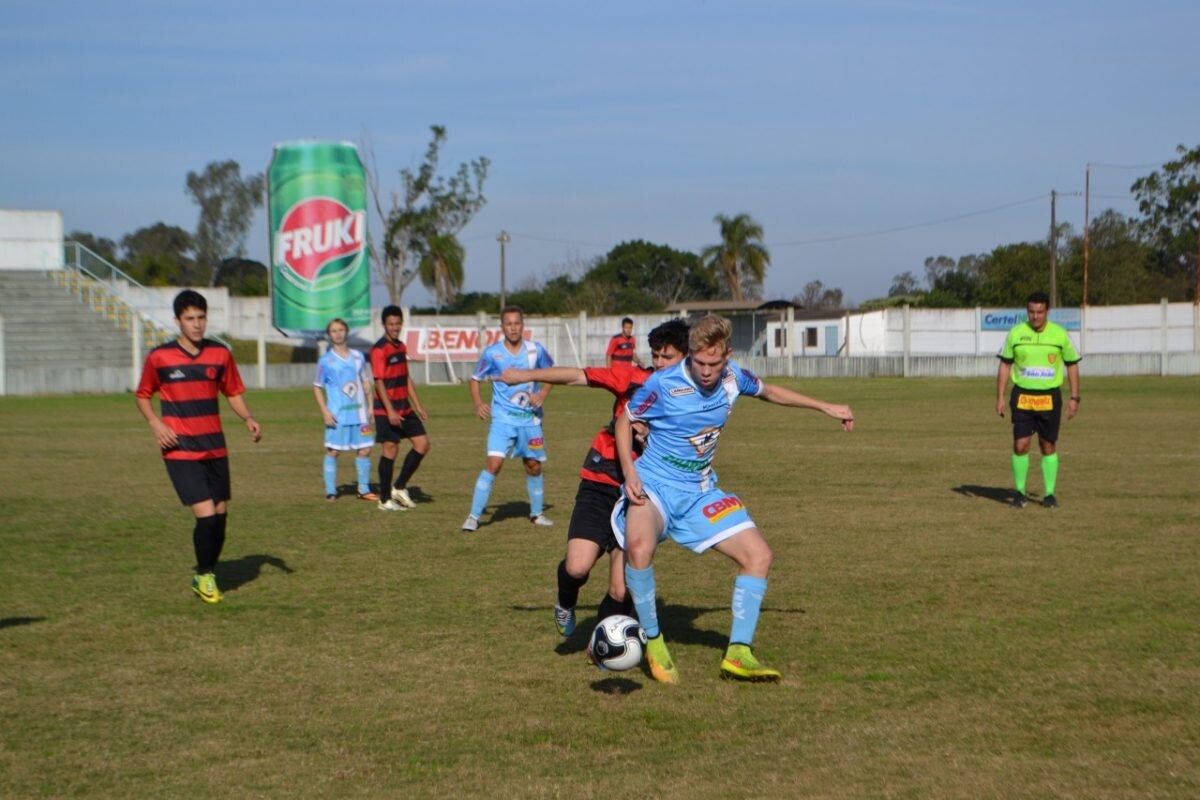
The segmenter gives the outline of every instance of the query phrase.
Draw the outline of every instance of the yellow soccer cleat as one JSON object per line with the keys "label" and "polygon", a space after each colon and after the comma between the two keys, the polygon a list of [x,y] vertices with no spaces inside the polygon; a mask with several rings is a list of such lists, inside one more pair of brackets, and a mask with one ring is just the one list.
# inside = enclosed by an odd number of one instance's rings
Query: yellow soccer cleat
{"label": "yellow soccer cleat", "polygon": [[193,592],[206,603],[213,604],[220,602],[223,597],[217,586],[214,573],[195,574],[192,583]]}
{"label": "yellow soccer cleat", "polygon": [[782,678],[781,673],[760,663],[755,657],[748,645],[740,644],[730,644],[721,663],[720,670],[722,678],[751,682],[779,682]]}
{"label": "yellow soccer cleat", "polygon": [[662,683],[676,684],[680,682],[680,677],[671,657],[661,633],[658,636],[648,639],[646,647],[646,658],[652,678]]}

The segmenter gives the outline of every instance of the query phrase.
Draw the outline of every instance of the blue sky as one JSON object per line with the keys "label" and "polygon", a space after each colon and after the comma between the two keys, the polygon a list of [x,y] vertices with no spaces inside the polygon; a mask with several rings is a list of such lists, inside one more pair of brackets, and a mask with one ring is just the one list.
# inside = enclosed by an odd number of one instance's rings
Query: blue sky
{"label": "blue sky", "polygon": [[[886,294],[893,275],[910,269],[920,276],[926,255],[975,253],[1047,235],[1050,189],[1060,191],[1058,217],[1082,228],[1085,164],[1137,165],[1169,160],[1177,144],[1200,145],[1200,76],[1194,57],[1200,9],[1197,2],[929,2],[898,0],[831,2],[453,2],[68,2],[0,2],[0,208],[60,208],[67,226],[114,238],[160,220],[193,230],[197,210],[183,192],[185,174],[215,160],[237,159],[245,172],[265,170],[275,142],[307,137],[358,140],[368,131],[385,187],[398,187],[398,169],[418,163],[435,122],[450,131],[442,162],[449,168],[483,154],[492,160],[485,208],[465,230],[467,290],[498,289],[498,231],[509,230],[508,287],[561,273],[636,237],[692,251],[718,240],[714,214],[748,212],[762,224],[771,257],[766,296],[791,298],[811,279],[843,290],[852,302]],[[1151,169],[1093,168],[1093,213],[1107,206],[1133,214],[1128,184]],[[266,221],[259,214],[248,242],[249,255],[267,260]],[[1008,208],[885,235],[858,236],[1003,207]],[[421,304],[428,296],[416,284],[404,300]]]}

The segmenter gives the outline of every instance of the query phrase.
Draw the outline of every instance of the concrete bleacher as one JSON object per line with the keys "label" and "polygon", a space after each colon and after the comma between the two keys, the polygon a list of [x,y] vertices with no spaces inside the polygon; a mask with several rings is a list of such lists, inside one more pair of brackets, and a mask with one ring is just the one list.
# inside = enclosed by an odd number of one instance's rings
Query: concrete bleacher
{"label": "concrete bleacher", "polygon": [[15,395],[62,393],[126,391],[132,387],[135,357],[131,331],[108,314],[96,310],[54,277],[56,271],[26,270],[0,270],[0,314],[3,318],[5,393]]}

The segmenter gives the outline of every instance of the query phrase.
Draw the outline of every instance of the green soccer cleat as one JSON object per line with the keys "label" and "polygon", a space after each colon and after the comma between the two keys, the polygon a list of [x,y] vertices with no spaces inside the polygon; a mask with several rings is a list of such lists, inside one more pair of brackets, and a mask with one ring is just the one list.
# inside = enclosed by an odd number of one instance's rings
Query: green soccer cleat
{"label": "green soccer cleat", "polygon": [[782,677],[781,673],[760,663],[754,656],[750,647],[743,644],[729,644],[719,669],[723,678],[751,682],[779,682]]}
{"label": "green soccer cleat", "polygon": [[217,586],[214,573],[195,574],[192,583],[193,592],[206,603],[215,604],[221,601],[223,597]]}
{"label": "green soccer cleat", "polygon": [[661,633],[659,635],[649,639],[646,646],[646,659],[652,677],[659,682],[677,684],[680,680],[679,674],[674,664]]}

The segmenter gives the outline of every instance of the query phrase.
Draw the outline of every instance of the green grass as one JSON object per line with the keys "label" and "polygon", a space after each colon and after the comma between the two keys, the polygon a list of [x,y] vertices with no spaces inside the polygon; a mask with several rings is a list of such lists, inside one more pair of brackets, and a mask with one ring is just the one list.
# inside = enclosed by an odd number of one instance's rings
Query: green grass
{"label": "green grass", "polygon": [[[234,486],[229,539],[218,573],[227,601],[209,608],[190,595],[190,517],[175,499],[150,434],[128,396],[4,399],[0,406],[5,453],[0,482],[0,796],[178,796],[469,797],[1195,798],[1200,788],[1200,380],[1143,378],[1085,381],[1082,414],[1064,426],[1058,510],[1008,508],[992,497],[1009,487],[1009,427],[994,415],[992,381],[875,380],[806,382],[799,390],[854,406],[858,429],[849,435],[818,414],[741,401],[716,458],[723,484],[740,494],[777,554],[755,649],[786,674],[781,686],[724,684],[716,671],[728,630],[732,567],[716,552],[697,557],[668,543],[657,559],[663,625],[684,683],[661,687],[639,671],[605,675],[585,665],[581,649],[606,581],[600,571],[583,590],[580,632],[563,644],[550,620],[554,578],[583,453],[611,405],[604,393],[559,387],[547,403],[547,497],[556,528],[534,529],[524,519],[524,485],[517,463],[507,464],[491,495],[502,516],[470,537],[458,532],[484,457],[485,424],[473,417],[466,388],[423,388],[433,449],[414,482],[434,500],[407,514],[384,514],[352,498],[323,502],[319,419],[309,391],[252,392],[248,399],[266,434],[256,447],[228,414]],[[1036,455],[1030,489],[1041,495]]]}

